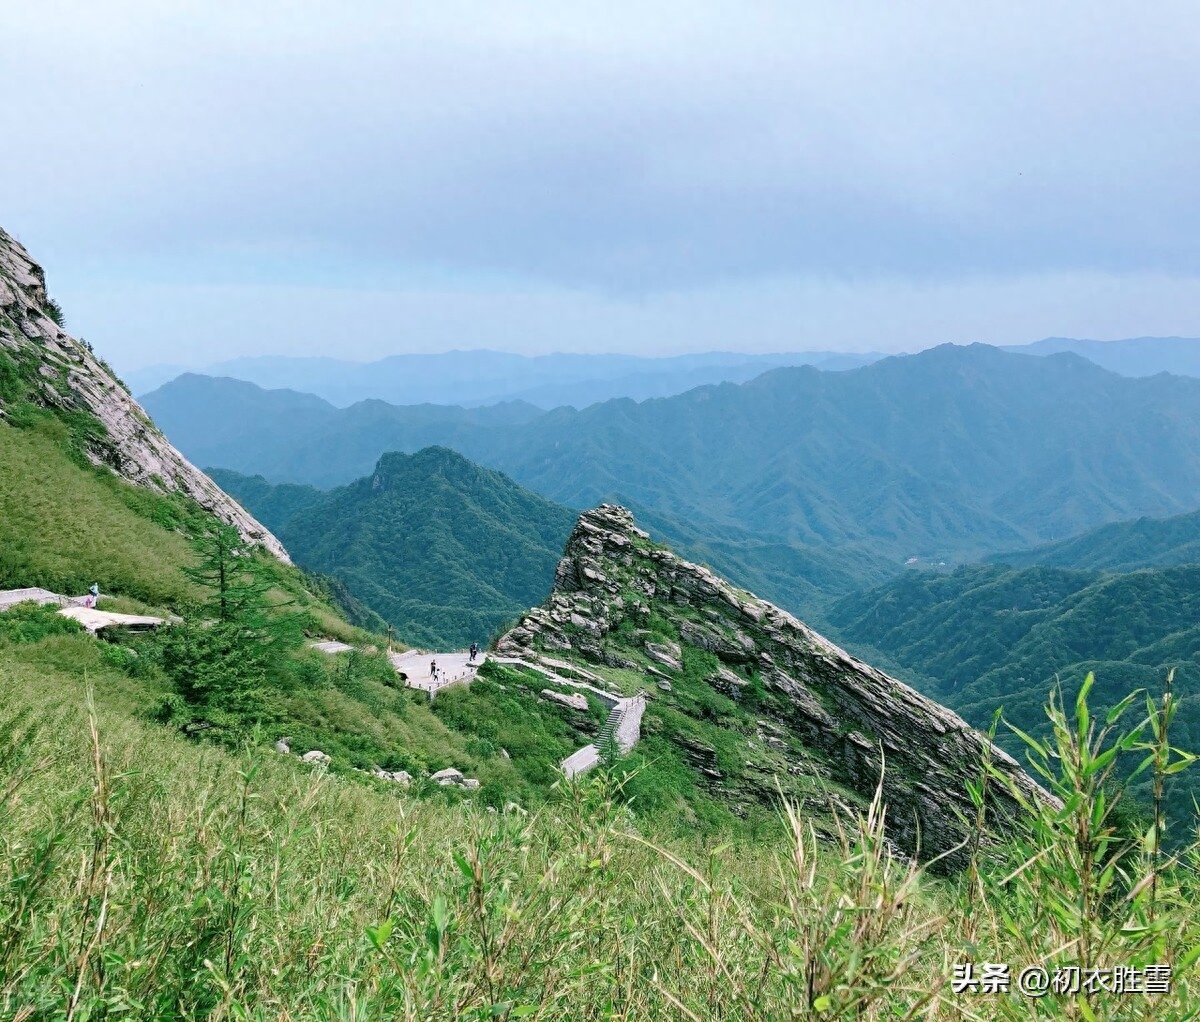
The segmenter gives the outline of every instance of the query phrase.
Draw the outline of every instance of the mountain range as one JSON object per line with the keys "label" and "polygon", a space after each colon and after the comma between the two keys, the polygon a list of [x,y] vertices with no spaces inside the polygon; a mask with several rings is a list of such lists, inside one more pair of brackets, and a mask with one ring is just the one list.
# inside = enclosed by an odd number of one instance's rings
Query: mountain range
{"label": "mountain range", "polygon": [[912,555],[957,563],[1062,539],[1109,521],[1189,512],[1200,506],[1200,380],[1166,375],[1136,379],[1119,376],[1070,353],[1037,358],[976,345],[946,346],[837,373],[805,367],[776,369],[747,383],[701,387],[667,399],[610,401],[578,411],[564,407],[547,412],[518,403],[471,409],[363,402],[341,410],[311,395],[261,389],[243,382],[187,375],[146,396],[144,404],[170,437],[197,463],[261,476],[270,481],[333,487],[369,474],[382,453],[445,445],[559,504],[582,509],[609,500],[622,502],[694,559],[706,560],[785,606],[810,614],[817,589],[835,597],[884,579]]}
{"label": "mountain range", "polygon": [[141,395],[189,371],[251,382],[268,389],[290,389],[318,395],[339,408],[370,398],[397,404],[442,404],[469,407],[513,401],[527,402],[545,410],[564,405],[578,408],[622,396],[637,399],[670,396],[704,384],[746,381],[774,367],[812,365],[831,370],[859,367],[883,356],[878,353],[845,353],[824,351],[760,354],[713,352],[658,357],[600,354],[557,354],[530,356],[484,350],[398,355],[366,363],[323,357],[253,356],[218,362],[196,370],[164,364],[128,374],[129,386]]}
{"label": "mountain range", "polygon": [[1200,338],[1166,337],[1140,337],[1113,341],[1104,341],[1066,338],[1049,338],[1027,345],[1009,346],[1006,350],[1037,355],[1046,355],[1068,352],[1080,355],[1100,366],[1127,376],[1140,377],[1153,375],[1163,372],[1200,378]]}
{"label": "mountain range", "polygon": [[[895,840],[921,857],[961,845],[961,821],[945,807],[965,804],[963,775],[977,766],[987,744],[957,717],[833,647],[782,611],[653,543],[625,509],[606,507],[577,517],[445,448],[384,454],[366,477],[329,491],[224,475],[271,525],[259,521],[174,450],[100,360],[58,326],[39,270],[16,241],[0,235],[0,584],[31,593],[37,583],[77,593],[94,579],[106,597],[100,616],[120,607],[151,613],[160,629],[101,642],[48,608],[18,600],[0,615],[0,678],[6,707],[16,691],[20,703],[82,692],[85,685],[98,764],[97,714],[124,713],[168,744],[184,735],[243,748],[277,736],[276,753],[290,757],[293,741],[308,757],[281,768],[303,770],[312,762],[342,775],[339,785],[412,785],[444,802],[444,777],[472,776],[450,796],[493,808],[547,798],[565,756],[592,740],[613,710],[635,704],[653,745],[651,769],[661,784],[633,804],[637,818],[679,833],[732,833],[777,826],[775,771],[832,840],[831,804],[865,812],[878,781],[877,741],[901,750],[888,786]],[[437,641],[469,637],[499,615],[552,597],[505,634],[510,645],[540,620],[543,634],[491,666],[468,686],[431,696],[406,690],[395,643],[353,628],[326,601],[338,586],[365,609],[403,622],[409,641],[438,626]],[[332,588],[295,567],[270,525],[294,540],[297,560],[336,575]],[[998,833],[1017,805],[999,788],[991,794]],[[1014,763],[1002,764],[1027,798],[1034,786]],[[495,431],[495,409],[472,413]]]}
{"label": "mountain range", "polygon": [[[425,355],[399,355],[364,363],[326,357],[255,356],[222,361],[199,367],[155,365],[127,373],[126,380],[133,391],[141,396],[188,372],[244,380],[268,389],[290,389],[314,394],[341,408],[366,399],[380,399],[395,404],[447,404],[467,407],[518,400],[546,409],[565,405],[577,408],[625,396],[636,400],[671,396],[704,384],[743,383],[772,368],[807,365],[830,371],[858,368],[887,356],[878,352],[809,351],[757,355],[731,352],[710,352],[668,357],[644,357],[597,354],[556,354],[534,357],[490,351],[452,351]],[[1111,371],[1134,377],[1166,372],[1200,377],[1200,339],[1150,337],[1108,341],[1049,338],[1032,344],[1003,346],[1002,350],[1035,355],[1074,352]]]}
{"label": "mountain range", "polygon": [[[986,728],[997,708],[1003,706],[1006,721],[1035,733],[1046,724],[1040,707],[1053,684],[1060,683],[1070,703],[1088,672],[1096,674],[1095,703],[1103,710],[1139,687],[1158,697],[1168,672],[1175,670],[1174,694],[1178,705],[1171,743],[1190,750],[1200,741],[1200,513],[1156,521],[1145,519],[1108,525],[1063,542],[1004,558],[1011,563],[969,564],[952,571],[908,570],[881,587],[843,598],[831,607],[827,616],[840,640],[858,653],[904,678],[924,693],[956,710],[977,727]],[[1168,789],[1175,819],[1190,820],[1194,778],[1175,779]],[[1015,753],[1021,741],[1006,731],[998,739]],[[1144,777],[1135,789],[1148,799],[1150,780]]]}

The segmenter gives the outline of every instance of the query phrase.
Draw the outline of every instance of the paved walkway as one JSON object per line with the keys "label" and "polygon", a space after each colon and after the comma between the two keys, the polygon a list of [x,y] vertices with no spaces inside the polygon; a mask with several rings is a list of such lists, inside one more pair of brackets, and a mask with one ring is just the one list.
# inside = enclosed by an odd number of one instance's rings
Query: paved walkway
{"label": "paved walkway", "polygon": [[[434,653],[410,650],[401,653],[389,652],[388,657],[394,668],[403,678],[407,686],[426,692],[432,697],[439,691],[452,685],[470,682],[488,657],[481,651],[472,662],[467,651]],[[336,640],[325,640],[311,643],[311,647],[329,655],[349,651],[354,647]],[[437,676],[433,676],[429,668],[434,661],[437,665]]]}
{"label": "paved walkway", "polygon": [[152,631],[165,623],[164,618],[113,613],[79,606],[71,606],[61,609],[58,613],[63,616],[72,618],[93,634],[107,628],[115,628],[135,632]]}
{"label": "paved walkway", "polygon": [[611,711],[595,742],[582,747],[560,762],[560,768],[568,778],[574,778],[596,766],[601,760],[600,748],[611,739],[622,753],[629,753],[640,739],[640,725],[646,703],[645,692],[640,692],[631,697],[623,697],[590,684],[561,676],[552,668],[556,667],[567,669],[602,683],[602,678],[567,662],[546,657],[533,661],[515,657],[495,657],[496,662],[518,666],[533,670],[562,685],[591,692]]}
{"label": "paved walkway", "polygon": [[[437,692],[452,685],[472,681],[478,669],[487,659],[486,654],[481,653],[471,662],[468,652],[423,653],[409,651],[401,654],[389,654],[389,658],[398,672],[405,676],[405,683],[410,687],[428,692],[432,698]],[[436,661],[437,666],[436,678],[431,674],[430,667]]]}
{"label": "paved walkway", "polygon": [[0,612],[20,603],[31,601],[44,605],[49,604],[66,605],[69,599],[41,588],[26,588],[4,591],[0,591]]}
{"label": "paved walkway", "polygon": [[56,605],[60,607],[59,613],[76,621],[93,634],[107,628],[114,628],[132,631],[145,631],[154,629],[165,623],[162,617],[119,614],[86,607],[87,597],[68,597],[39,588],[0,591],[0,613],[20,603],[32,601],[44,605]]}

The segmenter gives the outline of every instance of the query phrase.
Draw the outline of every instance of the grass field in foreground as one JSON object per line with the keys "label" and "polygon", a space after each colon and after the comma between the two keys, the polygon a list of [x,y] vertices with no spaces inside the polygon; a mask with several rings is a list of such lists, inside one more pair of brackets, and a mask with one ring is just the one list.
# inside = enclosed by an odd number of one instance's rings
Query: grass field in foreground
{"label": "grass field in foreground", "polygon": [[[192,743],[113,707],[86,714],[76,688],[43,685],[36,671],[0,666],[0,1017],[8,1019],[249,1019],[258,1020],[597,1019],[1184,1019],[1194,1016],[1199,928],[1194,854],[1150,883],[1149,858],[1135,852],[1107,871],[1102,840],[1083,840],[1099,801],[1086,767],[1071,767],[1071,731],[1062,721],[1066,809],[1044,808],[1026,843],[980,855],[980,874],[943,882],[889,855],[879,813],[847,823],[846,848],[817,847],[794,810],[773,844],[705,849],[684,842],[665,847],[614,799],[603,774],[532,813],[488,813],[475,801],[446,805],[316,772],[266,751],[233,753]],[[1175,966],[1170,995],[1027,996],[951,992],[954,965],[984,961],[1036,965]]]}

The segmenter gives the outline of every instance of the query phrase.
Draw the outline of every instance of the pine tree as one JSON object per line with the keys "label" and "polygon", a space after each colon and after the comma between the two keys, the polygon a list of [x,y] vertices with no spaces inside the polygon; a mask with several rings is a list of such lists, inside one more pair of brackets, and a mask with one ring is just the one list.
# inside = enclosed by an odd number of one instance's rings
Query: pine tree
{"label": "pine tree", "polygon": [[253,552],[234,527],[215,521],[207,532],[195,541],[200,558],[199,566],[184,569],[189,578],[209,592],[203,608],[222,624],[235,623],[252,630],[265,627],[268,611],[267,593],[271,585],[261,575]]}

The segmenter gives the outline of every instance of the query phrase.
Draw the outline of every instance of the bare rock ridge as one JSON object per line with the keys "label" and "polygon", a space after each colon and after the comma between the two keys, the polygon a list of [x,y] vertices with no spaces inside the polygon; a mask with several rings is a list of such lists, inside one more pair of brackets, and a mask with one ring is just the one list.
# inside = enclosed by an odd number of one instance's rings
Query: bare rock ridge
{"label": "bare rock ridge", "polygon": [[[53,319],[43,271],[17,241],[0,228],[0,349],[37,378],[36,400],[46,406],[89,413],[103,426],[103,433],[89,438],[86,454],[95,464],[107,466],[130,483],[160,492],[182,492],[218,518],[237,528],[243,538],[263,547],[282,561],[291,562],[278,539],[175,449],[103,361],[96,358],[88,346],[66,333]],[[0,401],[0,418],[6,413]]]}
{"label": "bare rock ridge", "polygon": [[[665,666],[679,668],[689,646],[715,655],[719,664],[707,681],[736,702],[755,680],[769,695],[771,711],[756,709],[748,736],[771,749],[790,750],[785,773],[809,772],[831,787],[869,801],[879,781],[882,754],[890,839],[909,852],[929,858],[947,853],[947,866],[961,865],[965,853],[952,851],[966,836],[960,816],[974,818],[965,781],[977,779],[987,739],[955,714],[840,649],[788,613],[650,542],[625,508],[607,504],[581,515],[559,563],[552,594],[542,607],[531,610],[497,643],[500,655],[528,656],[539,650],[553,650],[557,656],[613,666],[638,667],[652,680],[660,678],[658,699],[673,699]],[[1045,795],[1012,758],[993,745],[992,762],[1031,799]],[[1019,808],[1010,794],[991,784],[989,815],[998,826],[1015,818]],[[643,625],[653,614],[659,623],[653,642]],[[678,636],[678,642],[662,639],[663,619]],[[631,657],[630,634],[638,638],[640,657]],[[761,798],[771,798],[771,784],[763,783]]]}

